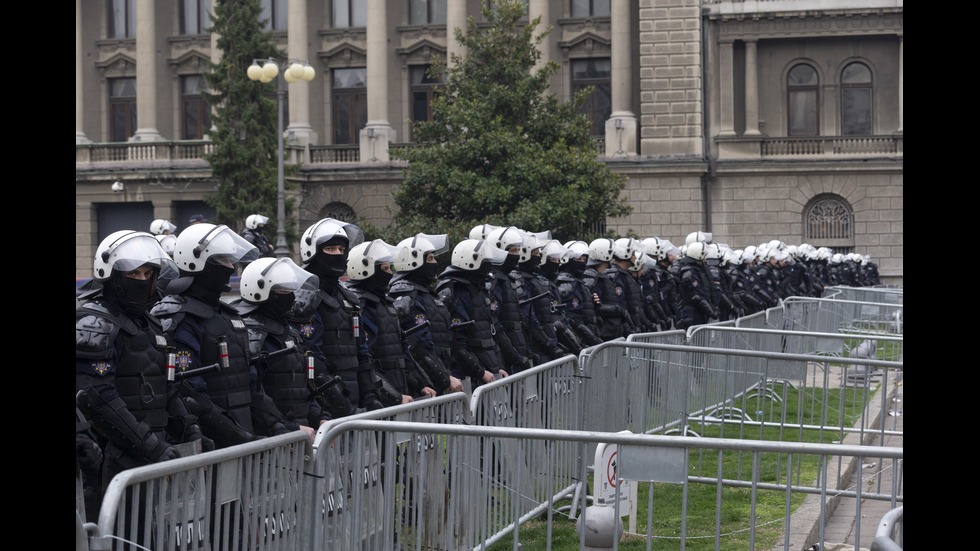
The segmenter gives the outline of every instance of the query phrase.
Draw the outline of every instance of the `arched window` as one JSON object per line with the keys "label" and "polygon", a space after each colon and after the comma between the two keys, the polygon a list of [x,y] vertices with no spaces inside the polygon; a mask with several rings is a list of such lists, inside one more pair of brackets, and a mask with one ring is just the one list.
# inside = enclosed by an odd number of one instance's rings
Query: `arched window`
{"label": "arched window", "polygon": [[841,74],[841,134],[845,136],[866,135],[872,135],[872,75],[870,70],[865,64],[858,62],[847,64]]}
{"label": "arched window", "polygon": [[813,67],[807,64],[798,64],[789,71],[787,77],[788,135],[793,136],[814,136],[819,134],[819,113],[818,109],[819,79],[817,72]]}
{"label": "arched window", "polygon": [[341,202],[331,202],[320,209],[319,218],[331,218],[356,224],[358,219],[356,212],[348,204]]}
{"label": "arched window", "polygon": [[804,241],[816,247],[826,246],[837,252],[850,252],[854,246],[854,216],[850,205],[844,198],[833,194],[822,194],[811,200],[804,210]]}

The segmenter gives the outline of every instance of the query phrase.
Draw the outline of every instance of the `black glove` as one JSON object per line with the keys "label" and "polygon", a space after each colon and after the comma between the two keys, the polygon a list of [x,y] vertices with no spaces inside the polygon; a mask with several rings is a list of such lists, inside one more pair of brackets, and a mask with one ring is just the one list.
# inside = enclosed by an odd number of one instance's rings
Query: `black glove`
{"label": "black glove", "polygon": [[201,450],[204,452],[213,451],[215,447],[214,441],[203,434],[200,428],[196,423],[188,426],[185,430],[183,436],[183,442],[187,442],[200,441],[201,445]]}

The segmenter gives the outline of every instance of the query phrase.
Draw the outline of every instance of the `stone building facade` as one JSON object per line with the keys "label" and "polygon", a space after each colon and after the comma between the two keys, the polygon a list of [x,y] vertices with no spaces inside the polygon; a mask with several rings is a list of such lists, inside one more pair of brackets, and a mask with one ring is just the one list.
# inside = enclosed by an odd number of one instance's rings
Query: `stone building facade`
{"label": "stone building facade", "polygon": [[[888,283],[903,282],[903,8],[901,0],[527,0],[529,14],[552,28],[542,47],[543,58],[557,61],[562,68],[552,81],[552,92],[567,100],[580,86],[597,86],[588,112],[608,166],[629,177],[624,194],[634,209],[628,217],[605,220],[607,228],[621,235],[660,236],[679,243],[692,230],[712,231],[716,240],[737,248],[774,239],[870,254]],[[207,61],[221,57],[205,27],[209,0],[76,0],[76,277],[90,276],[92,254],[101,237],[126,226],[142,229],[154,218],[169,218],[182,230],[190,214],[208,211],[201,199],[217,186],[201,156],[209,146],[207,108],[199,96]],[[412,143],[411,120],[425,117],[431,86],[423,72],[436,56],[463,54],[450,29],[464,28],[467,16],[480,21],[481,0],[262,0],[276,38],[289,57],[308,61],[318,74],[313,81],[288,84],[285,161],[301,165],[295,176],[298,226],[302,228],[327,214],[384,226],[395,207],[390,196],[406,169],[391,153]]]}

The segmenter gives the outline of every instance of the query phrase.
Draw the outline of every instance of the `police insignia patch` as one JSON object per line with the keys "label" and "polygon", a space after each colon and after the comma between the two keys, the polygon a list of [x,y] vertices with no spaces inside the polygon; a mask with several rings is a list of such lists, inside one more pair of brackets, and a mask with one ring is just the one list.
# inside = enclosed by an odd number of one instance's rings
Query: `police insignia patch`
{"label": "police insignia patch", "polygon": [[305,323],[300,325],[298,329],[301,334],[308,339],[312,335],[313,331],[313,325],[310,323]]}
{"label": "police insignia patch", "polygon": [[419,325],[425,322],[426,318],[424,314],[420,313],[415,315],[415,325]]}
{"label": "police insignia patch", "polygon": [[190,351],[185,349],[177,350],[176,357],[175,367],[179,369],[183,372],[189,369],[191,365]]}
{"label": "police insignia patch", "polygon": [[572,300],[572,304],[573,308],[578,308],[580,303],[578,299],[577,298],[573,298]]}
{"label": "police insignia patch", "polygon": [[623,289],[621,286],[617,286],[615,289],[615,294],[618,295],[622,295],[623,291]]}
{"label": "police insignia patch", "polygon": [[110,370],[111,366],[111,362],[105,361],[98,361],[92,363],[92,369],[99,375],[103,375]]}

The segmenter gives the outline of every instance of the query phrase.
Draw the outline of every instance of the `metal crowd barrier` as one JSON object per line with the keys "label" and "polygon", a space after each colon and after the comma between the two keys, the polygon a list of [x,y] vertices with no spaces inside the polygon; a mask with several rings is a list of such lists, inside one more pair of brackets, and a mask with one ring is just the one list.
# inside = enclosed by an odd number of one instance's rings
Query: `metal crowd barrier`
{"label": "metal crowd barrier", "polygon": [[[484,549],[496,542],[512,540],[514,549],[518,548],[522,519],[540,515],[536,497],[527,494],[523,480],[516,479],[505,485],[496,485],[485,467],[488,462],[504,460],[538,466],[531,475],[541,478],[539,482],[556,488],[548,450],[559,448],[561,443],[597,447],[600,443],[617,445],[617,463],[612,475],[617,478],[678,486],[685,496],[693,483],[716,485],[715,520],[724,514],[723,487],[732,483],[721,478],[687,476],[688,468],[699,454],[732,452],[746,456],[746,475],[740,485],[754,504],[761,493],[774,493],[786,501],[778,519],[757,519],[755,507],[741,520],[751,549],[757,527],[765,521],[782,523],[784,536],[780,546],[789,549],[794,517],[790,512],[790,500],[799,493],[822,496],[818,507],[821,524],[829,514],[826,497],[841,491],[828,485],[836,458],[846,458],[859,462],[875,458],[899,473],[903,457],[902,448],[834,444],[775,442],[721,438],[702,438],[529,428],[367,421],[347,421],[334,426],[324,437],[330,441],[348,441],[356,449],[367,449],[383,443],[383,455],[393,452],[398,433],[412,435],[412,441],[438,442],[444,462],[440,470],[426,467],[432,461],[419,454],[409,454],[399,472],[412,472],[418,475],[397,480],[390,474],[384,483],[419,487],[433,484],[446,489],[447,514],[440,533],[433,534],[425,523],[400,523],[405,507],[396,500],[372,499],[361,504],[364,511],[372,511],[379,518],[394,520],[398,528],[388,535],[394,539],[371,541],[380,547],[361,546],[360,549]],[[671,500],[672,506],[681,507],[679,524],[646,532],[647,542],[662,537],[680,540],[680,547],[707,536],[691,533],[687,530],[705,531],[705,525],[689,526],[687,500]],[[818,484],[807,487],[785,474],[810,457],[819,464]],[[553,497],[544,501],[549,542],[554,527],[557,503],[567,498],[560,493],[545,492]],[[859,499],[878,499],[898,503],[903,497],[895,491],[878,494],[864,493],[860,482],[853,491]],[[370,522],[350,526],[350,541],[367,542],[372,535]],[[773,455],[785,461],[786,471],[778,474],[761,470],[762,458]],[[498,452],[505,450],[544,450],[545,454],[503,458]],[[574,497],[581,500],[581,523],[587,524],[589,515],[597,510],[586,507],[584,495]],[[490,535],[485,528],[502,521],[510,521],[503,532]],[[648,492],[647,510],[652,512],[661,490]],[[708,527],[717,543],[726,536]],[[613,507],[619,505],[618,485]]]}
{"label": "metal crowd barrier", "polygon": [[105,493],[97,525],[89,523],[82,528],[88,533],[88,547],[93,550],[232,550],[251,549],[310,550],[304,515],[310,508],[309,494],[306,490],[306,463],[312,455],[311,441],[303,430],[290,433],[224,449],[127,470],[113,477]]}
{"label": "metal crowd barrier", "polygon": [[876,531],[875,538],[872,544],[871,551],[902,551],[903,547],[903,507],[898,507],[893,509],[882,518]]}
{"label": "metal crowd barrier", "polygon": [[[441,476],[444,449],[439,442],[421,438],[415,435],[379,433],[374,440],[351,441],[348,437],[330,438],[323,436],[342,423],[364,420],[391,422],[410,422],[430,424],[469,424],[469,401],[466,393],[454,393],[337,419],[320,426],[315,439],[315,455],[310,466],[310,505],[307,509],[312,549],[364,550],[385,549],[399,536],[416,530],[415,524],[425,525],[427,537],[438,538],[441,531],[452,526],[464,514],[455,503],[450,504],[445,501],[447,480]],[[398,504],[398,510],[386,510],[387,503]]]}
{"label": "metal crowd barrier", "polygon": [[903,326],[903,304],[806,297],[789,297],[783,300],[784,316],[784,329],[834,333],[841,332],[879,334],[902,334]]}

